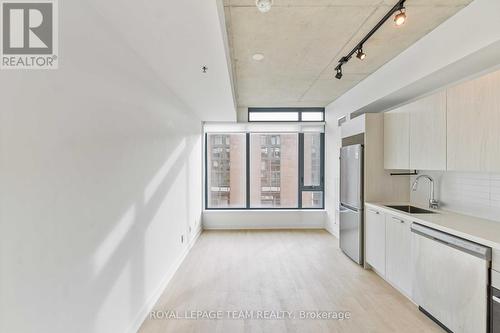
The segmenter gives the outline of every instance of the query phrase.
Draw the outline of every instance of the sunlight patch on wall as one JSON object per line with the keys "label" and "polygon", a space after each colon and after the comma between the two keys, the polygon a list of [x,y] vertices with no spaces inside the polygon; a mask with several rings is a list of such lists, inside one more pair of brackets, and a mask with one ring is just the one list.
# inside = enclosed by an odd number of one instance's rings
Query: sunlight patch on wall
{"label": "sunlight patch on wall", "polygon": [[187,145],[185,137],[176,148],[172,152],[162,167],[158,171],[152,179],[146,188],[144,194],[144,203],[147,204],[151,199],[164,180],[175,163],[181,155],[185,150]]}
{"label": "sunlight patch on wall", "polygon": [[135,206],[131,206],[122,217],[116,225],[114,229],[108,234],[106,238],[101,244],[97,250],[94,256],[94,271],[96,277],[100,272],[108,263],[111,258],[125,238],[132,227],[136,217],[136,210]]}

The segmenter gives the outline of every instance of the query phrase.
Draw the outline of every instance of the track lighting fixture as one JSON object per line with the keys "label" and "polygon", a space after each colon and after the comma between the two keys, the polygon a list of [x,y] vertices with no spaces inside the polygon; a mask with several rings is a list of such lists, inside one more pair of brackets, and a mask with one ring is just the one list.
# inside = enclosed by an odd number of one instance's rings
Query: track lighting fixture
{"label": "track lighting fixture", "polygon": [[341,79],[343,75],[341,66],[338,66],[336,70],[337,72],[335,76],[336,78],[340,80]]}
{"label": "track lighting fixture", "polygon": [[404,24],[406,20],[406,10],[404,6],[405,0],[399,0],[385,15],[368,33],[347,55],[342,57],[338,62],[338,64],[335,68],[336,73],[335,76],[337,79],[341,79],[343,75],[341,66],[348,62],[356,52],[356,57],[361,60],[365,59],[366,55],[363,50],[363,46],[372,35],[390,18],[395,14],[394,19],[396,26],[400,26]]}
{"label": "track lighting fixture", "polygon": [[405,9],[403,6],[399,11],[399,13],[395,15],[394,21],[396,26],[400,26],[404,24],[406,22],[406,18]]}
{"label": "track lighting fixture", "polygon": [[361,60],[364,60],[366,58],[366,54],[363,52],[362,48],[359,48],[357,52],[356,57]]}

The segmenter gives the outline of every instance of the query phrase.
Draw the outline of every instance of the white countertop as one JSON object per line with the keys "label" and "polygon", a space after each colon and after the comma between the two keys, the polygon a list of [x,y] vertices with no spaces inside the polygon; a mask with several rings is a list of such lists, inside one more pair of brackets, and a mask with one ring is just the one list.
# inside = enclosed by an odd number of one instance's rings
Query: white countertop
{"label": "white countertop", "polygon": [[[387,207],[385,205],[409,205],[409,203],[376,203],[366,202],[366,207],[388,212],[392,215],[424,225],[474,242],[500,250],[500,222],[493,221],[451,212],[442,210],[432,210],[436,214],[411,214]],[[429,208],[421,207],[420,208],[428,209]],[[418,207],[417,205],[412,205]]]}

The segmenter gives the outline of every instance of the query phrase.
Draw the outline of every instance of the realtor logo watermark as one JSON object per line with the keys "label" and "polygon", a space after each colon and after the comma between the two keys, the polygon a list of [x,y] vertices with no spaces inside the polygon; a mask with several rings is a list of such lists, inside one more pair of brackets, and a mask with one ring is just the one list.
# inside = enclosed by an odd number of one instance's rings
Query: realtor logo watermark
{"label": "realtor logo watermark", "polygon": [[0,16],[2,20],[1,29],[1,69],[58,69],[58,23],[57,0],[33,0],[26,2],[7,0],[0,0]]}

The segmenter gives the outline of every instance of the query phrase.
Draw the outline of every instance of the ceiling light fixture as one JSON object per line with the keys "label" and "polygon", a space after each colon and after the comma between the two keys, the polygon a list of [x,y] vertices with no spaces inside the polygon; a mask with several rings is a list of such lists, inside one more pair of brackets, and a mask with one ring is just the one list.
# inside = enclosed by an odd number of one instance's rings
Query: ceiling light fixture
{"label": "ceiling light fixture", "polygon": [[399,12],[399,13],[395,15],[394,21],[396,26],[400,26],[404,24],[406,21],[405,7],[402,7]]}
{"label": "ceiling light fixture", "polygon": [[399,26],[403,24],[406,20],[406,16],[404,4],[406,0],[399,0],[386,14],[368,33],[347,55],[342,57],[335,68],[336,73],[335,77],[338,79],[342,79],[342,71],[341,66],[348,62],[356,52],[356,57],[362,60],[367,56],[362,49],[363,46],[370,37],[390,18],[391,18],[394,13],[399,12],[394,19],[395,23]]}
{"label": "ceiling light fixture", "polygon": [[358,59],[363,60],[366,58],[366,54],[363,51],[362,47],[358,49],[356,56]]}
{"label": "ceiling light fixture", "polygon": [[264,55],[260,53],[257,53],[253,55],[252,58],[253,60],[258,61],[262,61],[264,59]]}
{"label": "ceiling light fixture", "polygon": [[273,2],[273,0],[256,0],[255,2],[257,7],[260,12],[264,13],[269,12],[272,6]]}

